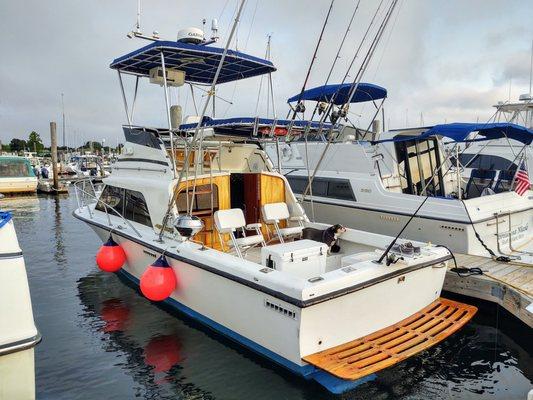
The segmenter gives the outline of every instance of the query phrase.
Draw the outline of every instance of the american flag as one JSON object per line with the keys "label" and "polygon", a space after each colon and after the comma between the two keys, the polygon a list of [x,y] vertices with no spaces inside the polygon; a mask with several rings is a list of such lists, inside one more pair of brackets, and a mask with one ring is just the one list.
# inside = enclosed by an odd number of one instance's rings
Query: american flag
{"label": "american flag", "polygon": [[530,188],[530,183],[528,173],[525,164],[525,162],[522,162],[515,176],[515,192],[516,192],[521,196],[525,194]]}

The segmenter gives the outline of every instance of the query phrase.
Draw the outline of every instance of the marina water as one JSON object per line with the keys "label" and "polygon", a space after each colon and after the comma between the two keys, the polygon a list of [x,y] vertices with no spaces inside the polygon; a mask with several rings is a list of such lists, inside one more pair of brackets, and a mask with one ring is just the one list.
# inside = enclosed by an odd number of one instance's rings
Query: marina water
{"label": "marina water", "polygon": [[[100,272],[93,261],[101,242],[90,228],[77,222],[71,215],[77,204],[74,195],[60,198],[44,197],[10,198],[1,200],[1,209],[13,211],[17,233],[26,261],[36,323],[44,339],[36,349],[36,387],[38,399],[229,399],[314,399],[335,398],[316,384],[296,377],[247,351],[196,323],[152,304],[113,275]],[[454,399],[524,399],[533,382],[533,342],[527,328],[514,320],[496,306],[467,300],[481,308],[475,318],[461,330],[433,348],[381,372],[378,378],[341,397],[348,399]]]}

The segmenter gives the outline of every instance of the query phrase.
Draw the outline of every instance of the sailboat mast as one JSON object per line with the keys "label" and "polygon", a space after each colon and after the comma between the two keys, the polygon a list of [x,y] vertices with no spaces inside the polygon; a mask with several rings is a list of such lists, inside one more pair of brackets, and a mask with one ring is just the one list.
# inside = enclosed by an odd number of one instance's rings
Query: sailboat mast
{"label": "sailboat mast", "polygon": [[66,141],[65,124],[65,120],[64,101],[64,94],[62,93],[61,92],[62,111],[62,137],[63,135],[62,143],[64,148],[66,145]]}

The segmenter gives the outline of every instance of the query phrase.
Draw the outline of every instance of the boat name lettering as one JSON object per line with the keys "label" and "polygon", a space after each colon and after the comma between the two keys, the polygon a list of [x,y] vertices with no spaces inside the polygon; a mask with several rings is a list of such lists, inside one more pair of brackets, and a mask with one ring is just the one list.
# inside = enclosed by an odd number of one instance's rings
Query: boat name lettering
{"label": "boat name lettering", "polygon": [[146,250],[143,250],[143,253],[153,257],[155,258],[158,256],[154,253],[150,252]]}

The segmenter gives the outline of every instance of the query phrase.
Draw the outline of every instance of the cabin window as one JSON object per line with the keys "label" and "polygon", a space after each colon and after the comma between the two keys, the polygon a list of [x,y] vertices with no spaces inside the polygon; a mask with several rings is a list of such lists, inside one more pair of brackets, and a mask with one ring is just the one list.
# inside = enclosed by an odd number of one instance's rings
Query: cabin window
{"label": "cabin window", "polygon": [[[313,196],[328,197],[343,200],[356,201],[349,180],[341,179],[329,179],[320,177],[322,178],[314,178],[312,184],[312,192]],[[288,176],[287,178],[294,193],[299,194],[303,194],[308,184],[308,177],[300,176]]]}
{"label": "cabin window", "polygon": [[25,162],[25,160],[13,159],[6,159],[4,160],[0,160],[0,177],[30,177],[34,176],[33,170],[30,166],[29,162]]}
{"label": "cabin window", "polygon": [[108,213],[119,216],[123,213],[124,195],[124,189],[108,185],[106,185],[100,196],[100,197],[95,209],[104,212],[107,210]]}
{"label": "cabin window", "polygon": [[397,157],[401,178],[403,193],[419,195],[423,195],[444,196],[442,168],[440,168],[441,162],[441,156],[436,138],[424,140],[403,140],[395,143]]}
{"label": "cabin window", "polygon": [[330,181],[328,184],[328,197],[332,197],[337,199],[348,200],[354,201],[353,193],[349,181],[340,180],[338,181]]}
{"label": "cabin window", "polygon": [[194,191],[194,199],[193,196],[193,186],[191,185],[185,190],[179,193],[177,200],[177,205],[179,213],[187,213],[187,195],[189,199],[189,207],[191,207],[191,201],[192,203],[192,215],[210,214],[213,211],[217,211],[219,206],[218,197],[218,188],[216,184],[211,185],[197,185]]}
{"label": "cabin window", "polygon": [[126,219],[148,226],[152,226],[150,215],[147,206],[144,196],[140,192],[128,190],[125,190],[125,195],[124,216]]}
{"label": "cabin window", "polygon": [[98,211],[106,212],[106,208],[105,205],[107,205],[107,212],[113,215],[122,216],[126,219],[135,222],[148,226],[152,226],[151,220],[145,199],[142,193],[113,186],[106,185],[100,197],[100,200],[95,207]]}
{"label": "cabin window", "polygon": [[509,170],[514,171],[517,169],[517,165],[511,161],[503,157],[495,155],[485,154],[480,154],[476,155],[466,153],[466,154],[459,154],[459,160],[462,166],[466,166],[467,168],[489,170],[499,170],[504,171]]}

